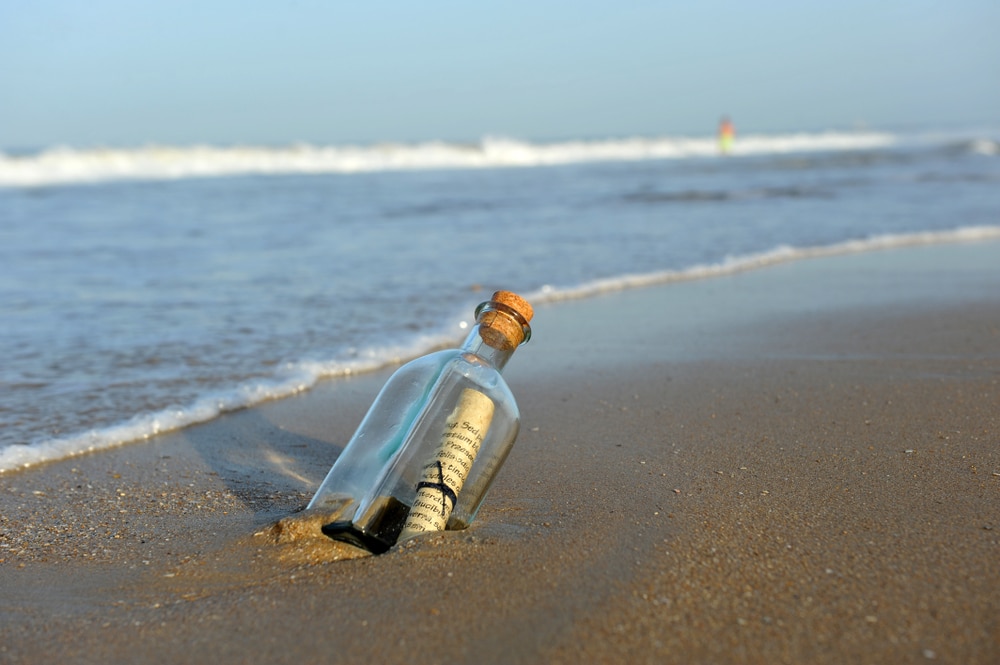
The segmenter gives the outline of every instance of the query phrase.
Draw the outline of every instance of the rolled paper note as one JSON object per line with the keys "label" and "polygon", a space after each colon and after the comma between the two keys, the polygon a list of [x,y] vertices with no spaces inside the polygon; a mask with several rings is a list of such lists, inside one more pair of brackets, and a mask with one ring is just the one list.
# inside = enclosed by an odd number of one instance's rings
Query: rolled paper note
{"label": "rolled paper note", "polygon": [[443,530],[455,505],[491,423],[494,413],[494,403],[488,396],[475,390],[466,388],[462,392],[455,408],[448,417],[435,454],[424,467],[413,504],[398,540],[399,542],[423,533]]}

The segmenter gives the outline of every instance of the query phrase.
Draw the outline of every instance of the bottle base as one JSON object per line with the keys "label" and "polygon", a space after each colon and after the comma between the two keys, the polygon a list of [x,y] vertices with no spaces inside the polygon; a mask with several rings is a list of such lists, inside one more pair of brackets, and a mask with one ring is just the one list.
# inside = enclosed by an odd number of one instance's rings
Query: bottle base
{"label": "bottle base", "polygon": [[356,529],[352,521],[332,522],[321,527],[322,533],[332,539],[352,545],[376,554],[382,554],[390,549],[390,545],[375,537]]}
{"label": "bottle base", "polygon": [[377,498],[361,515],[355,515],[353,519],[333,521],[321,527],[321,531],[330,538],[357,546],[376,554],[384,553],[396,543],[406,521],[410,508],[392,496]]}

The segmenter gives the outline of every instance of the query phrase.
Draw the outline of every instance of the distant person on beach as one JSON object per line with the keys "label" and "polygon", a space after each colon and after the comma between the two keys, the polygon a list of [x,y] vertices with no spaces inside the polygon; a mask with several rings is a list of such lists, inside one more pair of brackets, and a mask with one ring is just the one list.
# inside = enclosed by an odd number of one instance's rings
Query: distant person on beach
{"label": "distant person on beach", "polygon": [[735,129],[733,124],[728,116],[723,116],[719,124],[718,135],[719,146],[721,154],[728,154],[732,147],[735,137]]}

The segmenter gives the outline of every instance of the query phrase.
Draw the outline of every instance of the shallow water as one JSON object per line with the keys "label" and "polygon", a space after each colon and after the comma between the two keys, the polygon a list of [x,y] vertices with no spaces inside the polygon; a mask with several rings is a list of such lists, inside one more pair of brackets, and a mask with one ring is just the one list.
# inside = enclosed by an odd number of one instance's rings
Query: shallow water
{"label": "shallow water", "polygon": [[[362,371],[459,339],[476,303],[497,287],[521,291],[536,301],[554,300],[672,279],[692,279],[820,253],[859,251],[884,246],[1000,236],[1000,151],[992,136],[910,137],[878,134],[855,142],[797,135],[750,141],[732,157],[720,158],[706,139],[670,153],[661,144],[602,143],[458,150],[468,164],[420,153],[401,167],[398,157],[364,168],[261,167],[253,171],[232,155],[209,159],[180,149],[175,161],[203,166],[166,173],[145,166],[141,149],[75,168],[75,180],[64,175],[82,152],[0,159],[0,309],[5,317],[0,333],[0,471],[207,420],[224,411],[305,389],[320,377]],[[109,174],[106,161],[127,165]]]}

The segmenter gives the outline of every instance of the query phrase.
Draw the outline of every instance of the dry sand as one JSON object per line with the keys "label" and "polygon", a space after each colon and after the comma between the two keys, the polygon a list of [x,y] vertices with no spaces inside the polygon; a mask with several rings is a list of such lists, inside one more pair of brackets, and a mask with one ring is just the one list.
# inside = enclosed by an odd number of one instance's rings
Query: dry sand
{"label": "dry sand", "polygon": [[303,508],[387,376],[386,372],[325,383],[307,394],[236,413],[153,440],[0,477],[0,662],[533,663],[998,663],[1000,652],[1000,244],[988,243],[902,250],[804,261],[712,280],[660,286],[537,309],[534,340],[518,352],[505,373],[523,409],[523,433],[473,527],[419,539],[382,556],[350,559],[351,549],[318,539],[276,536],[270,524]]}

